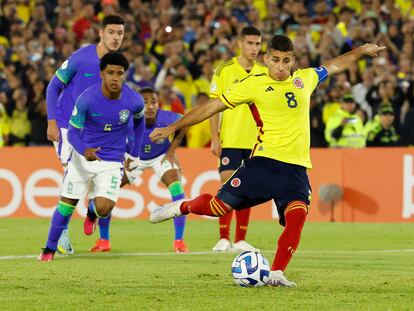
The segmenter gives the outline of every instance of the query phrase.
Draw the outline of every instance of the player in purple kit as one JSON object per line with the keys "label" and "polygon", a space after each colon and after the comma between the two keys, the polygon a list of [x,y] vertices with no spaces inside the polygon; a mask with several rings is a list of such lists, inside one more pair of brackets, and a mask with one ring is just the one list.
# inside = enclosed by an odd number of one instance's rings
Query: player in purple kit
{"label": "player in purple kit", "polygon": [[[59,68],[50,82],[47,89],[46,97],[48,116],[48,124],[47,135],[48,139],[54,143],[56,151],[61,162],[64,167],[67,165],[68,159],[72,150],[72,146],[68,143],[67,134],[68,124],[75,103],[79,95],[91,85],[101,82],[99,66],[100,60],[104,55],[110,51],[118,50],[123,40],[125,20],[122,17],[114,15],[109,15],[102,20],[99,32],[100,40],[98,44],[92,44],[81,48],[74,52]],[[68,235],[66,227],[58,244],[58,251],[64,254],[73,254],[73,250]]]}
{"label": "player in purple kit", "polygon": [[100,74],[103,82],[92,86],[81,94],[77,100],[69,122],[68,137],[69,142],[74,148],[68,162],[63,181],[60,199],[51,221],[51,225],[46,246],[37,259],[43,261],[52,261],[57,248],[58,240],[67,224],[78,202],[83,196],[86,190],[89,189],[89,198],[94,200],[94,206],[95,214],[103,218],[108,217],[116,203],[123,174],[124,155],[126,150],[129,119],[133,117],[136,140],[139,141],[144,129],[144,120],[143,116],[144,106],[142,96],[124,84],[125,73],[129,65],[127,60],[121,53],[111,52],[104,55],[100,62]]}
{"label": "player in purple kit", "polygon": [[[138,154],[138,158],[127,154],[126,169],[121,186],[128,184],[132,184],[146,169],[151,168],[162,182],[168,188],[173,202],[185,198],[184,190],[181,181],[181,176],[179,164],[176,158],[175,151],[185,134],[185,131],[179,131],[172,140],[166,139],[156,143],[152,142],[149,138],[149,134],[157,127],[165,127],[179,119],[182,116],[176,113],[159,109],[159,105],[158,98],[154,90],[150,88],[144,88],[139,91],[144,99],[145,107],[145,128],[141,143],[135,143],[131,149],[130,154]],[[189,252],[183,239],[185,224],[185,216],[174,218],[175,237],[173,246],[175,252]],[[89,250],[94,252],[105,251],[110,250],[109,236],[104,236],[101,231],[100,238],[96,241],[96,245]],[[88,228],[88,233],[92,233],[95,229],[96,215],[91,207],[88,211],[88,217],[86,221]]]}

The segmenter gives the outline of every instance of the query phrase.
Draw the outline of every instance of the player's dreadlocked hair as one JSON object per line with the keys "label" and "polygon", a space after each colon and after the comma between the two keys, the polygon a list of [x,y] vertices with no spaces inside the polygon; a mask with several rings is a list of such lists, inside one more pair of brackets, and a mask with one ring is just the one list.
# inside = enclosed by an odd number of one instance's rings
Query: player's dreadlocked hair
{"label": "player's dreadlocked hair", "polygon": [[129,66],[129,62],[128,61],[123,54],[119,52],[114,51],[106,54],[101,58],[100,65],[100,70],[102,71],[109,65],[118,65],[124,67],[125,71],[127,70]]}
{"label": "player's dreadlocked hair", "polygon": [[270,53],[271,49],[283,52],[289,52],[293,51],[293,44],[290,38],[284,35],[275,35],[269,40],[267,49],[267,53]]}
{"label": "player's dreadlocked hair", "polygon": [[109,16],[105,16],[101,22],[101,23],[100,27],[103,29],[108,25],[114,25],[112,24],[119,25],[125,25],[125,21],[123,17],[116,15],[107,15]]}

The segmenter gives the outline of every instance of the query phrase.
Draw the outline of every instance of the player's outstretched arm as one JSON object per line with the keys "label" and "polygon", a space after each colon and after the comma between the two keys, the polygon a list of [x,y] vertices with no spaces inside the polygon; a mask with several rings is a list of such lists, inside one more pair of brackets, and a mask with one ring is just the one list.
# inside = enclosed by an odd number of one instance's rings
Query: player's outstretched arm
{"label": "player's outstretched arm", "polygon": [[339,73],[348,69],[353,63],[357,61],[364,56],[375,57],[378,53],[386,48],[386,47],[370,43],[367,43],[351,51],[341,55],[335,58],[324,63],[323,65],[327,70],[329,75],[333,75]]}
{"label": "player's outstretched arm", "polygon": [[196,107],[181,118],[175,122],[164,128],[156,128],[149,136],[151,140],[155,142],[161,139],[164,139],[168,137],[173,133],[184,128],[203,121],[207,119],[213,115],[219,112],[223,111],[228,108],[227,106],[218,99],[213,99],[207,103]]}

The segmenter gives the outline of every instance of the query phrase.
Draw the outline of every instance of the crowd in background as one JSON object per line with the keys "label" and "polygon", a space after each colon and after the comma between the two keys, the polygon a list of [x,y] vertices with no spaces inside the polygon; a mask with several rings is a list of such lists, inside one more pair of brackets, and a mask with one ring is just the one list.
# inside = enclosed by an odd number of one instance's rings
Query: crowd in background
{"label": "crowd in background", "polygon": [[[262,52],[257,61],[262,62],[267,39],[274,34],[286,34],[293,40],[296,58],[296,68],[317,66],[368,41],[388,47],[376,58],[362,60],[346,72],[336,76],[318,88],[312,97],[310,117],[312,147],[349,147],[414,145],[414,42],[414,3],[410,0],[323,0],[286,0],[282,1],[260,0],[183,0],[179,1],[161,0],[2,0],[0,10],[0,146],[49,145],[46,137],[47,119],[45,92],[48,83],[60,64],[81,46],[97,42],[99,22],[105,15],[118,14],[126,18],[126,31],[121,50],[131,63],[127,76],[128,83],[138,88],[150,86],[158,90],[161,108],[183,113],[207,101],[214,68],[238,53],[236,43],[238,32],[243,26],[254,25],[263,32]],[[189,130],[186,143],[190,147],[203,147],[208,145],[210,136],[208,121]]]}

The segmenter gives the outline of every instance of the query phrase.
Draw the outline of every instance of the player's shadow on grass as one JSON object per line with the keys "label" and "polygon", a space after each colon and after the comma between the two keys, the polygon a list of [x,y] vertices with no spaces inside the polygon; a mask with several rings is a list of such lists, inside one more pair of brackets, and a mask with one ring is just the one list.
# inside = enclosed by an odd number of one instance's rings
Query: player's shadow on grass
{"label": "player's shadow on grass", "polygon": [[355,211],[359,211],[364,213],[370,215],[376,214],[379,208],[378,202],[371,197],[353,188],[345,187],[344,190],[344,196],[343,201],[347,203],[350,208]]}

